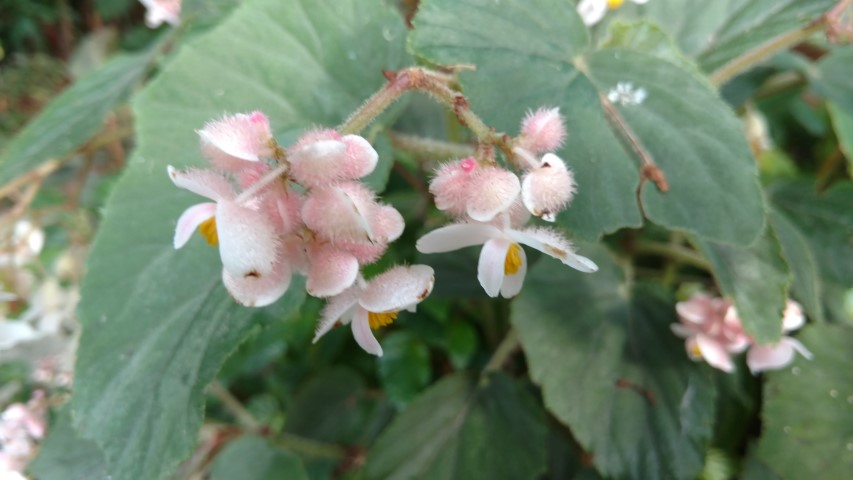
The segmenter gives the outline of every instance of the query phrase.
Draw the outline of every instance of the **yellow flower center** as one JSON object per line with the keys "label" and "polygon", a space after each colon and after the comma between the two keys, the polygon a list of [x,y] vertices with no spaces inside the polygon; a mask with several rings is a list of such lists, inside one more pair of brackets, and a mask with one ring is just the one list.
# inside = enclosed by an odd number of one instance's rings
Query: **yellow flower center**
{"label": "yellow flower center", "polygon": [[694,358],[700,358],[702,357],[702,353],[700,347],[699,349],[698,343],[693,343],[690,349],[690,352]]}
{"label": "yellow flower center", "polygon": [[517,273],[522,265],[521,248],[517,243],[512,243],[509,248],[506,255],[504,269],[506,275],[512,275]]}
{"label": "yellow flower center", "polygon": [[607,0],[607,5],[609,9],[613,10],[618,8],[621,7],[624,2],[624,0]]}
{"label": "yellow flower center", "polygon": [[200,224],[198,228],[201,235],[206,238],[207,242],[214,247],[218,245],[218,236],[216,226],[215,217],[211,217]]}
{"label": "yellow flower center", "polygon": [[368,312],[368,319],[371,329],[376,329],[392,324],[397,317],[398,312],[394,311],[395,312],[376,313],[372,312]]}

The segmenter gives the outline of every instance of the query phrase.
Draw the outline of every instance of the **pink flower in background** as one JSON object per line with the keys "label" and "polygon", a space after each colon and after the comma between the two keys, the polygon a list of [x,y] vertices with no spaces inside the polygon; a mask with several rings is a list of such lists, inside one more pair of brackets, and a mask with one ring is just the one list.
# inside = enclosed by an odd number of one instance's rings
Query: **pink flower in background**
{"label": "pink flower in background", "polygon": [[37,441],[43,438],[46,432],[47,401],[44,391],[36,390],[31,398],[26,404],[16,403],[9,406],[0,414],[0,478],[4,479],[26,478],[20,475],[37,452]]}
{"label": "pink flower in background", "polygon": [[518,146],[534,155],[555,151],[562,145],[566,136],[566,129],[563,118],[560,114],[559,108],[542,108],[528,113],[522,122]]}
{"label": "pink flower in background", "polygon": [[366,352],[382,357],[382,348],[371,330],[391,324],[396,318],[399,311],[404,310],[414,311],[417,304],[431,293],[434,282],[434,273],[432,267],[421,265],[411,266],[396,266],[366,282],[362,278],[352,287],[337,296],[330,298],[321,315],[314,339],[315,343],[338,322],[344,325],[351,324],[354,338]]}
{"label": "pink flower in background", "polygon": [[537,167],[528,171],[523,177],[521,194],[523,203],[531,214],[551,222],[555,221],[557,213],[565,208],[573,198],[576,188],[573,176],[561,159],[552,153],[548,153],[542,157]]}
{"label": "pink flower in background", "polygon": [[177,26],[180,24],[181,0],[139,0],[147,8],[146,17],[146,25],[151,28],[157,28],[163,23],[167,23],[173,26]]}
{"label": "pink flower in background", "polygon": [[[753,345],[747,355],[747,364],[753,374],[763,371],[784,368],[792,362],[797,351],[807,359],[813,358],[811,352],[803,346],[801,342],[788,336],[783,336],[777,343],[766,345]],[[796,302],[788,300],[783,316],[783,334],[799,329],[806,322],[801,306]]]}

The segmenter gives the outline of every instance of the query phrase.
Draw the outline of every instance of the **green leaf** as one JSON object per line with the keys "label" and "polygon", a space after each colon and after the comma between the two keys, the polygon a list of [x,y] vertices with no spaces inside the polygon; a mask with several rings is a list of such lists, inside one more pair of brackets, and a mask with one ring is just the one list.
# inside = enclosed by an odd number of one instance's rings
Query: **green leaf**
{"label": "green leaf", "polygon": [[817,262],[809,247],[807,240],[798,229],[782,214],[772,210],[769,217],[770,224],[781,246],[786,262],[790,268],[793,281],[791,285],[791,290],[796,298],[803,306],[810,317],[821,322],[825,320],[821,300],[821,286]]}
{"label": "green leaf", "polygon": [[534,478],[545,471],[546,465],[546,431],[543,411],[523,386],[501,374],[494,374],[477,383],[466,374],[456,373],[445,377],[417,398],[393,421],[368,452],[366,470],[367,478],[386,479],[469,479],[473,478],[506,479]]}
{"label": "green leaf", "polygon": [[28,467],[28,472],[40,480],[98,480],[108,478],[105,459],[102,453],[94,442],[83,439],[72,427],[70,409],[66,406],[57,413],[55,420],[51,422],[48,434],[40,446],[38,455]]}
{"label": "green leaf", "polygon": [[299,458],[295,455],[287,451],[273,446],[263,438],[255,436],[246,436],[228,444],[226,448],[216,456],[211,468],[211,480],[308,480],[308,475]]}
{"label": "green leaf", "polygon": [[[383,83],[381,68],[397,68],[407,61],[403,46],[404,26],[396,11],[375,1],[292,1],[261,0],[242,5],[214,30],[189,40],[135,102],[139,147],[111,197],[90,258],[79,313],[83,328],[75,376],[74,408],[76,426],[104,450],[114,479],[162,479],[194,448],[203,410],[204,390],[226,358],[253,329],[252,311],[236,306],[221,286],[218,253],[196,237],[178,253],[171,246],[175,222],[182,211],[200,199],[173,186],[166,175],[166,165],[203,165],[194,130],[225,112],[245,112],[261,107],[270,118],[277,136],[294,135],[315,125],[336,125]],[[278,306],[286,312],[298,308],[304,295],[301,281],[296,280]]]}
{"label": "green leaf", "polygon": [[847,159],[849,171],[853,172],[853,113],[849,113],[831,101],[826,103],[838,140],[839,146]]}
{"label": "green leaf", "polygon": [[605,48],[625,48],[642,52],[652,55],[680,66],[687,70],[698,72],[698,66],[681,51],[670,36],[657,25],[646,21],[614,21],[608,25],[608,36],[601,46]]}
{"label": "green leaf", "polygon": [[805,327],[798,338],[815,356],[810,361],[798,355],[792,367],[769,373],[764,391],[763,430],[757,449],[757,456],[771,469],[784,478],[846,478],[853,469],[853,455],[849,452],[853,443],[853,418],[850,413],[853,396],[853,371],[850,367],[853,362],[853,331],[849,327],[826,324]]}
{"label": "green leaf", "polygon": [[782,313],[785,308],[788,288],[791,282],[791,276],[778,241],[770,228],[750,247],[731,246],[704,240],[697,240],[696,243],[711,263],[714,275],[722,293],[733,299],[744,330],[760,344],[775,343],[782,335]]}
{"label": "green leaf", "polygon": [[52,100],[6,147],[0,155],[0,185],[37,167],[42,163],[52,158],[58,158],[68,155],[86,142],[100,130],[107,114],[124,101],[144,76],[153,58],[159,51],[161,41],[142,52],[131,54],[118,54],[102,66],[81,79]]}
{"label": "green leaf", "polygon": [[429,384],[432,374],[429,351],[426,345],[414,335],[408,332],[402,331],[389,334],[383,340],[384,355],[378,361],[379,375],[385,391],[392,403],[399,408],[403,408],[410,401],[425,387]]}
{"label": "green leaf", "polygon": [[853,115],[853,48],[838,48],[821,58],[813,67],[807,70],[812,86],[817,93],[830,100],[848,115]]}
{"label": "green leaf", "polygon": [[721,68],[733,60],[755,51],[789,32],[802,28],[831,8],[835,2],[831,0],[656,0],[645,5],[646,14],[673,35],[680,46],[688,55],[697,58],[705,71],[712,72]]}
{"label": "green leaf", "polygon": [[853,203],[853,183],[846,181],[838,182],[826,191],[821,193],[816,192],[812,184],[807,179],[774,184],[770,189],[771,201],[779,212],[783,214],[796,225],[807,239],[823,275],[842,285],[853,285],[853,261],[841,261],[853,258],[853,244],[850,240],[853,236],[853,215],[850,214]]}
{"label": "green leaf", "polygon": [[511,320],[518,332],[529,365],[531,378],[541,386],[546,407],[562,422],[568,426],[604,476],[623,478],[692,478],[703,468],[705,445],[710,440],[714,415],[715,389],[707,367],[690,361],[684,351],[683,343],[670,330],[670,324],[677,322],[672,300],[644,285],[631,290],[621,271],[602,247],[584,246],[582,250],[593,257],[601,269],[593,274],[580,273],[546,258],[531,269],[524,289],[512,306]]}
{"label": "green leaf", "polygon": [[[642,186],[641,200],[648,219],[667,227],[682,229],[726,243],[749,244],[763,229],[763,206],[754,161],[741,131],[741,123],[710,88],[692,72],[647,54],[620,49],[589,52],[588,34],[571,4],[560,0],[486,2],[482,0],[426,0],[421,3],[409,45],[427,62],[444,64],[473,63],[478,70],[461,72],[460,79],[473,110],[498,129],[514,133],[526,110],[545,105],[558,105],[567,119],[569,138],[560,153],[574,171],[579,190],[573,204],[558,220],[580,237],[590,239],[626,226],[639,226],[641,218],[636,199],[639,165],[645,161],[656,162],[668,179],[669,189],[665,194],[649,181]],[[630,83],[635,92],[642,88],[648,95],[637,104],[606,99],[619,83]]]}

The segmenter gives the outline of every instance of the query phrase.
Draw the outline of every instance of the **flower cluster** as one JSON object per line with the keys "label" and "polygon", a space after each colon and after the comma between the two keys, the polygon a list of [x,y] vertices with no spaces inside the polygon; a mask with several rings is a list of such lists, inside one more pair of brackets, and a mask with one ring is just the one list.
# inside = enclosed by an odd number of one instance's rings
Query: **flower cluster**
{"label": "flower cluster", "polygon": [[[722,298],[713,298],[705,294],[696,294],[687,301],[677,303],[676,308],[681,323],[671,325],[673,332],[678,336],[686,339],[686,349],[689,356],[695,360],[703,359],[715,368],[731,373],[735,369],[732,356],[748,350],[746,361],[750,370],[755,373],[767,370],[784,368],[792,361],[796,351],[810,359],[812,354],[796,339],[784,335],[777,343],[770,345],[757,345],[753,339],[744,332],[736,310],[729,300]],[[782,328],[785,333],[799,329],[806,322],[801,306],[796,302],[789,300],[783,315]]]}
{"label": "flower cluster", "polygon": [[[622,6],[626,2],[623,0],[581,0],[577,6],[577,10],[585,24],[589,26],[595,25],[603,19],[608,10],[614,10]],[[649,0],[632,0],[633,3],[640,5],[647,3]]]}
{"label": "flower cluster", "polygon": [[[189,207],[178,220],[174,240],[175,249],[184,246],[197,228],[211,246],[218,246],[223,268],[222,281],[235,300],[246,306],[264,306],[273,303],[287,291],[294,273],[305,275],[307,292],[315,297],[329,298],[330,305],[359,291],[367,284],[360,274],[361,267],[376,261],[403,232],[405,222],[397,210],[378,201],[374,193],[358,180],[370,174],[378,163],[378,155],[368,141],[357,135],[343,135],[334,130],[313,130],[303,135],[287,149],[280,147],[272,136],[268,118],[261,112],[228,116],[209,123],[199,132],[202,153],[211,161],[212,168],[180,171],[170,166],[167,171],[175,185],[213,200]],[[432,288],[432,270],[427,266],[394,269],[395,291],[382,291],[375,295],[388,301],[372,303],[388,309],[369,311],[387,317],[427,296]],[[357,318],[353,323],[355,338],[371,353],[381,354],[381,348],[368,341]],[[399,291],[407,287],[418,291],[417,300],[398,305]],[[324,333],[331,325],[327,315],[321,328]],[[369,323],[376,329],[389,321]]]}
{"label": "flower cluster", "polygon": [[509,298],[519,294],[527,268],[526,255],[520,245],[526,245],[560,260],[565,264],[584,272],[596,272],[597,266],[590,260],[576,254],[568,240],[555,230],[538,227],[525,227],[531,214],[547,221],[554,221],[557,213],[567,206],[575,193],[575,182],[572,174],[561,159],[551,152],[560,146],[567,133],[557,108],[532,111],[522,122],[520,135],[515,141],[512,150],[524,170],[522,178],[490,161],[478,160],[472,157],[448,163],[440,167],[430,185],[437,207],[455,218],[456,222],[428,233],[418,240],[417,249],[423,253],[439,253],[476,245],[483,245],[478,263],[478,280],[489,296]]}
{"label": "flower cluster", "polygon": [[26,404],[16,403],[8,406],[0,415],[0,478],[10,480],[25,479],[22,473],[28,463],[37,452],[37,442],[45,436],[46,428],[47,400],[43,391],[37,390]]}

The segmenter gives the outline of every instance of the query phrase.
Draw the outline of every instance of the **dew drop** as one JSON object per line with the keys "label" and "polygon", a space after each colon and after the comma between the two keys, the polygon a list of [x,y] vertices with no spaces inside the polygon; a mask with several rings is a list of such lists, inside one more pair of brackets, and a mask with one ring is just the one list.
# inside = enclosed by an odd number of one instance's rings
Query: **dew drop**
{"label": "dew drop", "polygon": [[394,33],[390,28],[386,27],[382,29],[382,35],[385,40],[390,42],[391,41],[395,38],[395,34]]}
{"label": "dew drop", "polygon": [[796,376],[797,375],[799,375],[801,371],[799,367],[793,367],[792,370],[792,374]]}
{"label": "dew drop", "polygon": [[835,389],[831,389],[829,393],[832,398],[837,398],[839,394],[839,392]]}

